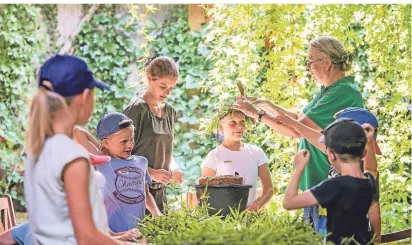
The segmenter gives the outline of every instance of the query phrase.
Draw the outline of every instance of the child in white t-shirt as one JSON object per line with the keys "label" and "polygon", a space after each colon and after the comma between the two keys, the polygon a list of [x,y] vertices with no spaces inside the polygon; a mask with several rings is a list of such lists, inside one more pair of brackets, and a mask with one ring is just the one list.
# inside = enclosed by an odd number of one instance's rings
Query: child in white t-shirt
{"label": "child in white t-shirt", "polygon": [[[258,211],[270,200],[273,195],[273,188],[270,173],[267,162],[268,158],[261,148],[253,145],[242,143],[242,137],[246,131],[245,116],[242,112],[236,111],[230,111],[220,119],[219,126],[219,133],[223,135],[224,139],[221,145],[209,152],[202,165],[202,176],[206,177],[226,175],[234,175],[237,173],[244,178],[244,184],[253,185],[249,192],[248,207],[248,211]],[[262,195],[256,199],[256,186],[258,176],[262,186]]]}
{"label": "child in white t-shirt", "polygon": [[29,125],[25,142],[28,155],[25,165],[25,173],[24,186],[33,244],[57,244],[61,245],[82,244],[119,244],[108,235],[108,222],[103,201],[99,193],[90,161],[88,152],[71,138],[74,126],[86,124],[91,114],[94,104],[93,88],[109,89],[108,85],[94,79],[93,75],[85,61],[78,57],[66,55],[55,55],[47,60],[41,67],[39,74],[39,86],[32,100],[29,117]]}

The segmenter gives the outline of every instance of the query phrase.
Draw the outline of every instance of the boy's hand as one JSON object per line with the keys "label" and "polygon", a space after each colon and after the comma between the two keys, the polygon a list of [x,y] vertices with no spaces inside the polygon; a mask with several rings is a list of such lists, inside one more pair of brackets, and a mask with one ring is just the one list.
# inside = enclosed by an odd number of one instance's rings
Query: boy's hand
{"label": "boy's hand", "polygon": [[180,184],[183,182],[183,176],[184,176],[182,171],[178,170],[176,170],[172,172],[172,182]]}
{"label": "boy's hand", "polygon": [[124,234],[119,237],[119,240],[124,241],[134,241],[142,236],[142,234],[135,228],[133,229],[132,229],[124,233]]}
{"label": "boy's hand", "polygon": [[153,218],[160,217],[164,216],[163,215],[159,210],[158,212],[156,212],[152,214]]}
{"label": "boy's hand", "polygon": [[370,124],[365,123],[361,125],[364,130],[367,138],[367,142],[370,143],[374,141],[374,136],[373,138],[375,130]]}
{"label": "boy's hand", "polygon": [[296,154],[294,159],[295,165],[296,170],[302,171],[309,161],[310,159],[310,155],[309,151],[305,149],[305,150],[300,151]]}

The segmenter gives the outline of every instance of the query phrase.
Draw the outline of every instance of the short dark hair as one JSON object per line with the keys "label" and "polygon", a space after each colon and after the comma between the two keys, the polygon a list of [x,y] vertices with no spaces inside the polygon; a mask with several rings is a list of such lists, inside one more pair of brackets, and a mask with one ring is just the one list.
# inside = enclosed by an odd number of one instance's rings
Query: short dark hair
{"label": "short dark hair", "polygon": [[324,139],[324,143],[328,148],[332,149],[335,153],[348,155],[354,158],[362,158],[367,141],[366,135],[363,128],[356,121],[352,119],[339,119],[332,123],[323,130]]}

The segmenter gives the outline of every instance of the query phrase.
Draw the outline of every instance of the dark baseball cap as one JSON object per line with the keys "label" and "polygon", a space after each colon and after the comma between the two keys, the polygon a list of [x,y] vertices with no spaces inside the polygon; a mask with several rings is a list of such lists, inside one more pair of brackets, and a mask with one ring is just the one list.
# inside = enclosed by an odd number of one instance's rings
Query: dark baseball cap
{"label": "dark baseball cap", "polygon": [[371,125],[375,129],[374,133],[374,137],[375,141],[373,142],[374,146],[375,153],[379,155],[381,155],[382,154],[380,149],[376,142],[378,126],[378,121],[374,114],[372,113],[368,110],[364,108],[358,107],[349,107],[335,114],[335,118],[337,119],[341,119],[346,118],[355,120],[358,124],[363,125],[361,124],[367,123]]}
{"label": "dark baseball cap", "polygon": [[115,112],[106,112],[103,117],[102,117],[98,123],[96,130],[97,136],[98,136],[100,140],[102,140],[115,133],[116,133],[122,129],[128,127],[133,124],[133,121],[124,114],[123,113]]}
{"label": "dark baseball cap", "polygon": [[332,123],[323,130],[323,136],[321,140],[327,147],[331,149],[338,154],[346,154],[351,155],[355,157],[362,157],[367,141],[366,135],[363,128],[353,119],[349,119],[343,118],[344,119],[339,119]]}
{"label": "dark baseball cap", "polygon": [[82,59],[80,57],[68,55],[54,55],[47,60],[40,68],[39,77],[39,87],[42,86],[49,90],[57,93],[65,97],[81,94],[86,89],[92,89],[96,87],[101,89],[110,90],[110,86],[107,84],[95,79],[91,71],[88,67],[86,62]]}

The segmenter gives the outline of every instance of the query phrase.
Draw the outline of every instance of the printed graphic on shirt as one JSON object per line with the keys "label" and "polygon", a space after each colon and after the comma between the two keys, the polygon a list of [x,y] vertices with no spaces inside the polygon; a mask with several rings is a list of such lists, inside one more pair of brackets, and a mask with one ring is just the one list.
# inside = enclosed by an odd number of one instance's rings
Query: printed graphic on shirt
{"label": "printed graphic on shirt", "polygon": [[116,190],[112,193],[116,198],[122,202],[130,204],[135,204],[144,201],[145,197],[143,190],[145,190],[144,185],[144,174],[141,169],[131,166],[126,166],[115,170],[116,177],[115,184]]}

